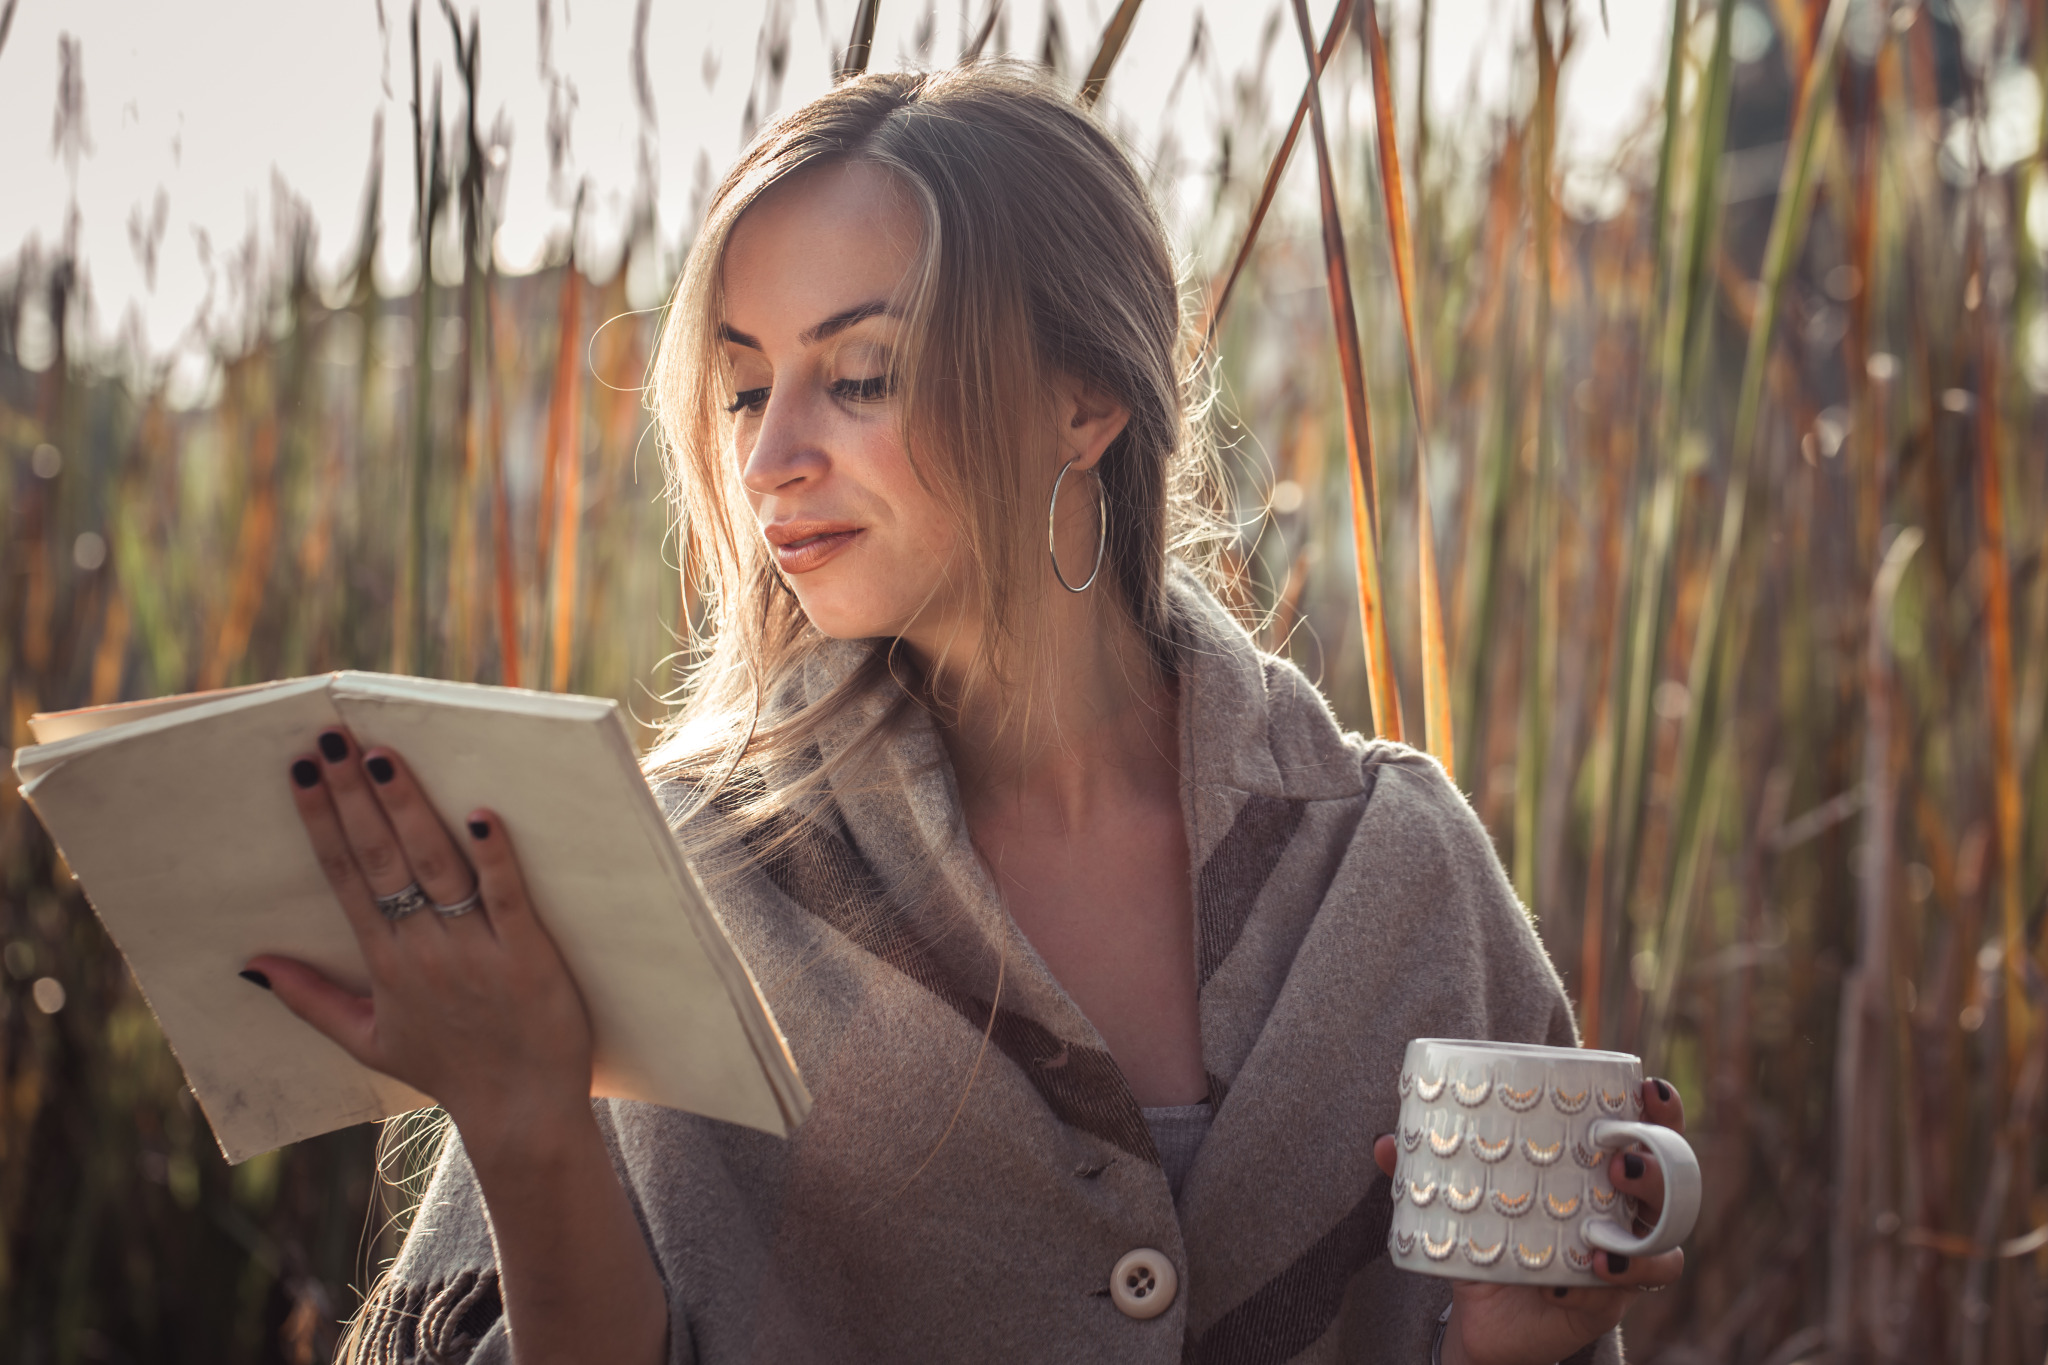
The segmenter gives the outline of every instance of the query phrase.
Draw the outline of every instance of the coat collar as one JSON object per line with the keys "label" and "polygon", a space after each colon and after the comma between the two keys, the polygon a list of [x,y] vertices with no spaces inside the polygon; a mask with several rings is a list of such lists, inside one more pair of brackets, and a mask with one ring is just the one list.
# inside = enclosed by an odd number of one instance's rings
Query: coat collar
{"label": "coat collar", "polygon": [[1357,753],[1316,688],[1290,663],[1264,652],[1231,613],[1189,569],[1175,562],[1168,575],[1169,602],[1181,672],[1181,726],[1184,782],[1197,788],[1292,800],[1340,798],[1361,790]]}
{"label": "coat collar", "polygon": [[[1075,1102],[1131,1151],[1150,1151],[1137,1110],[1093,1025],[1065,992],[1010,915],[969,835],[954,774],[939,731],[927,714],[914,708],[867,754],[848,751],[900,698],[879,686],[856,698],[821,731],[818,749],[831,768],[831,826],[817,837],[846,842],[845,866],[858,866],[873,889],[873,902],[839,917],[854,931],[879,911],[917,958],[919,979],[938,984],[979,1025],[978,1002],[1001,1000],[1005,1028],[1043,1027],[1056,1053],[1031,1065],[1059,1068],[1061,1077],[1101,1071],[1094,1088],[1082,1087]],[[1354,795],[1362,789],[1359,743],[1342,732],[1314,687],[1291,665],[1265,654],[1191,571],[1175,564],[1168,575],[1169,626],[1178,667],[1183,809],[1195,905],[1197,968],[1203,979],[1236,940],[1257,896],[1210,884],[1210,862],[1221,853],[1230,869],[1276,856],[1310,800]],[[843,684],[884,645],[877,641],[829,642],[806,668],[798,694],[815,704]]]}
{"label": "coat collar", "polygon": [[[1292,801],[1343,798],[1362,790],[1357,739],[1346,736],[1315,687],[1292,665],[1265,653],[1191,569],[1176,561],[1167,572],[1169,619],[1178,664],[1183,806],[1193,867],[1199,870],[1250,797]],[[940,734],[928,714],[914,707],[876,752],[851,764],[833,780],[834,796],[849,833],[885,875],[906,874],[916,864],[935,871],[956,905],[971,906],[985,934],[1006,936],[1013,930],[968,835],[954,774]],[[842,685],[885,641],[833,641],[811,659],[801,691],[814,704]],[[895,699],[882,688],[857,698],[820,737],[820,752],[828,764],[869,731]]]}
{"label": "coat collar", "polygon": [[[1359,791],[1356,754],[1315,687],[1291,665],[1260,650],[1252,637],[1188,566],[1174,560],[1166,573],[1169,620],[1179,670],[1183,780],[1197,786],[1286,799],[1328,799]],[[887,642],[877,640],[833,641],[813,657],[805,672],[801,693],[813,704],[823,699]],[[891,743],[896,766],[946,766],[943,746],[929,717],[916,712]],[[879,691],[858,699],[820,741],[827,760],[841,752],[878,719],[892,699]]]}

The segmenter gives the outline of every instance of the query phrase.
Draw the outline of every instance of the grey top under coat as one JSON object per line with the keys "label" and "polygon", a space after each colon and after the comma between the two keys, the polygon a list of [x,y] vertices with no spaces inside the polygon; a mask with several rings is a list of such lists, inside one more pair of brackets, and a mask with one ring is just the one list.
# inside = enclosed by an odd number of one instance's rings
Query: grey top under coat
{"label": "grey top under coat", "polygon": [[1214,1110],[1206,1100],[1198,1104],[1178,1106],[1148,1107],[1140,1110],[1157,1152],[1173,1198],[1178,1202],[1186,1177],[1213,1120]]}

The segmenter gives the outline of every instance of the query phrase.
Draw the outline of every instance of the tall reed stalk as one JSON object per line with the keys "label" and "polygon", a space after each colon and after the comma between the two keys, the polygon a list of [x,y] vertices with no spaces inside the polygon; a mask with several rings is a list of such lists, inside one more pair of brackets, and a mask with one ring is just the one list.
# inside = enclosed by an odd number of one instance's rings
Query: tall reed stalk
{"label": "tall reed stalk", "polygon": [[[1399,739],[1401,681],[1422,692],[1421,733],[1484,819],[1569,986],[1587,1043],[1636,1051],[1681,1088],[1710,1191],[1680,1285],[1634,1305],[1630,1356],[1674,1364],[1898,1361],[2038,1365],[2048,1351],[2048,1152],[2038,1140],[2048,1069],[2048,285],[2048,111],[2029,151],[2000,161],[2026,72],[2048,89],[2048,15],[2032,0],[1965,40],[1944,5],[1889,6],[1876,24],[1851,0],[1672,0],[1660,103],[1608,168],[1563,163],[1560,102],[1602,71],[1595,5],[1538,0],[1510,12],[1521,104],[1471,117],[1390,58],[1441,42],[1442,6],[1337,0],[1319,37],[1304,0],[1288,0],[1271,34],[1306,63],[1267,127],[1265,67],[1248,68],[1206,167],[1191,247],[1190,355],[1219,379],[1227,489],[1247,528],[1230,550],[1233,599],[1266,640],[1317,676],[1345,723]],[[501,146],[478,130],[479,26],[443,4],[463,97],[450,127],[420,59],[411,80],[414,290],[384,298],[373,284],[382,173],[373,155],[348,279],[316,280],[302,223],[275,277],[243,279],[251,320],[212,341],[219,387],[197,402],[87,343],[78,329],[86,283],[70,245],[21,255],[0,279],[0,694],[12,745],[31,711],[357,665],[586,690],[636,703],[671,689],[672,629],[707,609],[661,560],[666,510],[629,483],[644,424],[629,385],[653,345],[653,317],[627,311],[626,263],[679,254],[646,236],[602,279],[568,239],[531,275],[502,274],[491,256]],[[342,1133],[229,1171],[214,1153],[146,1007],[12,787],[0,791],[0,1358],[275,1360],[322,1360],[374,1256],[391,1253],[368,1132]],[[1117,91],[1161,14],[1118,0],[1072,94],[1142,133]],[[868,0],[828,0],[834,47],[814,86],[863,71],[897,13]],[[1008,34],[998,2],[962,18],[960,51],[995,54]],[[71,48],[59,149],[83,146]],[[451,234],[461,239],[460,285],[426,259]],[[1305,127],[1317,164],[1287,171]]]}

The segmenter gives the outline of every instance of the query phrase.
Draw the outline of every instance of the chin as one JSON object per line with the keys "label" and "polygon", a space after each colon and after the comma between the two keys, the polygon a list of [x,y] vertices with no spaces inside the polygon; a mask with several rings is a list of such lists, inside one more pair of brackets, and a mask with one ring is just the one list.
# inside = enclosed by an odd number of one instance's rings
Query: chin
{"label": "chin", "polygon": [[862,600],[865,595],[843,593],[826,590],[809,590],[797,585],[795,592],[805,616],[821,634],[834,639],[862,639],[900,634],[904,613],[891,612],[872,600]]}
{"label": "chin", "polygon": [[906,555],[844,555],[814,570],[785,578],[807,619],[823,635],[837,640],[905,637],[914,627],[925,634],[939,621],[958,616],[960,604],[945,569],[938,567],[943,557],[914,551]]}
{"label": "chin", "polygon": [[918,583],[908,592],[877,592],[876,574],[850,575],[835,583],[806,583],[803,576],[790,584],[806,617],[821,634],[834,639],[900,638],[909,635],[914,626],[927,633],[950,612],[942,599],[934,597],[930,583]]}

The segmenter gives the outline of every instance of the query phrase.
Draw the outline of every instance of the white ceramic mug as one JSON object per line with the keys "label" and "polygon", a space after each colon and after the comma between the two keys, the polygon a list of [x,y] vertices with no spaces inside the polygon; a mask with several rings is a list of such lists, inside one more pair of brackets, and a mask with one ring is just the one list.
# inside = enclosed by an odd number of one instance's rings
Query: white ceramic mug
{"label": "white ceramic mug", "polygon": [[[1700,1172],[1693,1151],[1678,1132],[1642,1121],[1641,1060],[1625,1053],[1469,1040],[1416,1039],[1408,1047],[1398,1085],[1402,1099],[1388,1251],[1402,1269],[1444,1277],[1515,1284],[1588,1286],[1602,1283],[1593,1272],[1595,1249],[1633,1258],[1676,1248],[1693,1229],[1701,1198]],[[1638,1145],[1648,1148],[1662,1168],[1666,1194],[1658,1223],[1645,1235],[1634,1234],[1635,1204],[1614,1189],[1607,1173],[1614,1152]]]}

